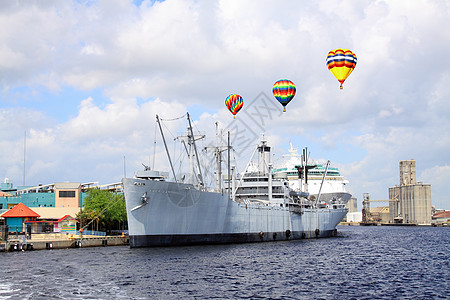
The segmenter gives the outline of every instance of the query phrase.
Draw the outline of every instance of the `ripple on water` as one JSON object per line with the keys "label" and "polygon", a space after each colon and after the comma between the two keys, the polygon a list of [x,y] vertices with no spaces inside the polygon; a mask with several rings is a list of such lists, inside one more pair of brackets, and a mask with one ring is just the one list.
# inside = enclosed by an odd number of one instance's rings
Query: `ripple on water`
{"label": "ripple on water", "polygon": [[449,296],[450,260],[449,252],[450,240],[450,230],[445,228],[391,227],[349,227],[338,227],[339,233],[336,238],[253,244],[164,248],[130,249],[126,247],[107,247],[9,253],[0,253],[2,264],[0,290],[0,298],[73,299],[165,299],[192,298],[211,299],[238,298],[249,299],[267,298],[276,299],[443,299]]}

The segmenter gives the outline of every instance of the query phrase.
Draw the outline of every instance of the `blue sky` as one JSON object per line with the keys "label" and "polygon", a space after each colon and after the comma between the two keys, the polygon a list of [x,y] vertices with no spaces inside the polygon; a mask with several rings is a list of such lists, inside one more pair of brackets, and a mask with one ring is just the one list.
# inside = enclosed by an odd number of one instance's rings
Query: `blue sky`
{"label": "blue sky", "polygon": [[[3,3],[0,9],[0,23],[4,29],[0,34],[0,178],[10,178],[17,187],[23,180],[23,136],[27,133],[26,186],[64,181],[109,183],[120,181],[124,171],[123,162],[125,156],[128,176],[141,167],[141,163],[152,161],[156,113],[165,118],[179,117],[189,110],[197,128],[211,136],[205,144],[214,141],[214,122],[218,120],[222,126],[239,128],[251,142],[264,133],[278,157],[287,152],[290,142],[300,149],[307,146],[313,158],[331,161],[350,182],[349,190],[358,198],[360,208],[363,193],[370,193],[372,199],[386,199],[389,187],[399,184],[399,160],[416,159],[418,180],[432,185],[432,205],[450,210],[450,134],[450,87],[450,63],[445,60],[450,44],[450,3],[441,0],[403,1],[367,1],[334,0],[310,2],[278,1],[191,1],[187,0],[149,1],[13,1]],[[350,48],[358,57],[357,67],[344,84],[344,90],[325,66],[327,52],[337,48]],[[271,94],[272,84],[283,77],[292,80],[298,89],[285,114]],[[244,107],[234,121],[224,105],[225,98],[233,92],[244,97]],[[237,146],[239,164],[243,164],[251,153],[244,142]],[[155,162],[158,168],[167,167],[162,147],[158,143]],[[183,131],[185,125],[169,123],[167,128],[175,134]]]}

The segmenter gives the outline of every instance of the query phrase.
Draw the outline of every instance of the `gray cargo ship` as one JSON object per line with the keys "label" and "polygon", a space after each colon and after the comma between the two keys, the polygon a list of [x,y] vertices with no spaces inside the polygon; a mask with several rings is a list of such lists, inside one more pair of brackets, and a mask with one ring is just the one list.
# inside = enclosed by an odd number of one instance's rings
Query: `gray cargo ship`
{"label": "gray cargo ship", "polygon": [[[287,179],[274,177],[272,164],[270,160],[270,148],[264,139],[258,144],[246,168],[241,174],[237,174],[234,168],[229,167],[228,176],[223,176],[221,169],[221,149],[216,149],[217,156],[216,187],[213,191],[206,187],[203,181],[195,143],[195,139],[188,114],[189,125],[186,150],[189,156],[191,175],[186,183],[176,177],[169,153],[167,153],[172,170],[173,180],[168,180],[168,173],[150,170],[138,171],[133,178],[122,179],[127,212],[130,242],[130,247],[173,246],[189,245],[263,242],[335,236],[337,224],[343,219],[347,212],[345,204],[338,201],[324,205],[318,202],[306,192],[290,188]],[[258,158],[256,163],[252,161],[256,153]],[[228,186],[222,189],[222,185]]]}

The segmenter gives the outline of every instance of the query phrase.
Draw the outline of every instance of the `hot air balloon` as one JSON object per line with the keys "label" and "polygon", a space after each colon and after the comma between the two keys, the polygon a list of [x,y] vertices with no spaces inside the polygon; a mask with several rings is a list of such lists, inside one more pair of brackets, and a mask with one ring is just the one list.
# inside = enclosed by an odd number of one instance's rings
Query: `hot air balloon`
{"label": "hot air balloon", "polygon": [[328,68],[331,72],[341,84],[339,89],[343,89],[342,85],[346,79],[350,74],[356,66],[357,60],[356,55],[351,51],[347,49],[337,49],[329,52],[326,60]]}
{"label": "hot air balloon", "polygon": [[230,112],[233,114],[233,115],[235,119],[235,116],[243,106],[243,99],[240,95],[234,94],[230,94],[226,99],[225,103]]}
{"label": "hot air balloon", "polygon": [[283,80],[278,80],[273,86],[273,94],[276,99],[282,104],[283,108],[283,112],[286,112],[286,105],[292,100],[295,95],[296,91],[296,87],[292,81],[285,79],[281,79]]}

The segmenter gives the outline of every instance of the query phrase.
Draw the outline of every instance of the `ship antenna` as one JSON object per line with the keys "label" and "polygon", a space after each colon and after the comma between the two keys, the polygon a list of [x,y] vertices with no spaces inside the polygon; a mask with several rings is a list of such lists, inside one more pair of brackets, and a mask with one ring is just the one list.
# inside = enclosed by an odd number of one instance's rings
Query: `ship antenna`
{"label": "ship antenna", "polygon": [[307,186],[308,182],[308,163],[309,157],[307,147],[305,147],[305,171],[306,169],[305,174],[305,183]]}
{"label": "ship antenna", "polygon": [[156,119],[159,127],[160,129],[161,134],[166,151],[169,161],[171,167],[175,182],[177,182],[176,176],[175,173],[171,159],[166,142],[163,132],[158,115],[156,115]]}
{"label": "ship antenna", "polygon": [[155,123],[154,141],[153,148],[153,163],[152,167],[154,171],[155,169],[155,164],[156,148],[156,136],[157,128]]}
{"label": "ship antenna", "polygon": [[227,134],[227,147],[228,165],[228,188],[229,198],[231,194],[229,193],[231,192],[230,185],[230,171],[231,167],[230,162],[230,131],[228,131]]}

